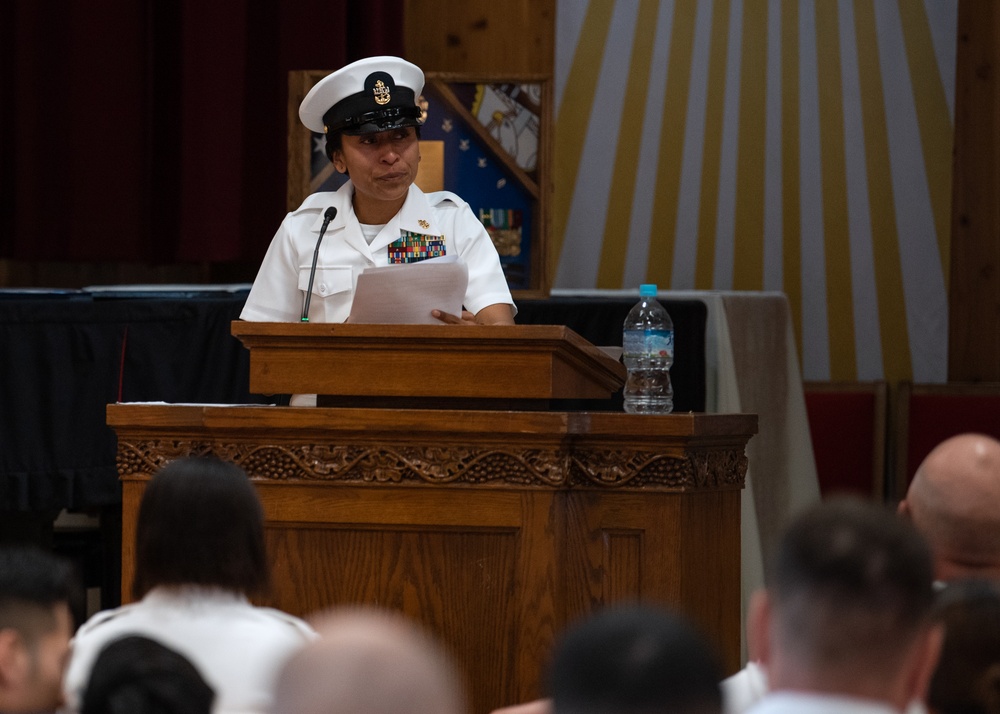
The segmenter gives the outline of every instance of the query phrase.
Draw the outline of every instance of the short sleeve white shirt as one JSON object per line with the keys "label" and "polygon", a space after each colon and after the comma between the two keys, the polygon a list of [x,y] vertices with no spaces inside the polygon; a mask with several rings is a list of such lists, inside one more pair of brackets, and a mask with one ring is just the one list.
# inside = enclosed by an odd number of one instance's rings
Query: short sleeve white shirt
{"label": "short sleeve white shirt", "polygon": [[272,241],[262,263],[241,315],[242,319],[252,321],[293,322],[300,320],[316,245],[327,208],[333,205],[338,211],[326,230],[319,250],[308,317],[311,322],[343,322],[349,315],[359,274],[368,267],[390,265],[389,246],[400,239],[403,231],[442,238],[446,255],[457,255],[468,267],[469,281],[463,307],[474,314],[494,303],[514,304],[496,250],[488,234],[467,203],[451,192],[444,191],[425,194],[412,184],[401,209],[368,244],[352,205],[354,187],[349,181],[337,191],[311,194],[297,210],[287,214]]}

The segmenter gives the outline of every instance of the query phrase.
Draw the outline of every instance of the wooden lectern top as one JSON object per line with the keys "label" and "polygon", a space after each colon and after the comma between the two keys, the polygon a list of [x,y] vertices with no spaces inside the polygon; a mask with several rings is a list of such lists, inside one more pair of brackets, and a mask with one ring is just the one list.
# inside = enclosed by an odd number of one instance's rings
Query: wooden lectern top
{"label": "wooden lectern top", "polygon": [[359,325],[336,323],[270,323],[233,321],[232,332],[250,351],[250,390],[256,393],[312,393],[350,397],[448,398],[517,400],[606,399],[622,388],[627,373],[623,365],[565,326],[545,325],[481,326],[443,325]]}

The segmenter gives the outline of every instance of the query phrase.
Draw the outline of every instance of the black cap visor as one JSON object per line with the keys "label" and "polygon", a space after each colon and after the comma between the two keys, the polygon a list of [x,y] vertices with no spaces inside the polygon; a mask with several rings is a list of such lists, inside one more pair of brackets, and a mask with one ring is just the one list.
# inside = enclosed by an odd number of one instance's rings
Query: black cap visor
{"label": "black cap visor", "polygon": [[[350,96],[342,100],[329,109],[322,119],[329,132],[340,132],[350,135],[357,135],[390,130],[406,126],[418,126],[421,110],[416,104],[413,90],[408,88],[393,85],[392,93],[381,104],[372,92],[361,92]],[[391,78],[387,81],[391,84]]]}
{"label": "black cap visor", "polygon": [[328,125],[328,132],[339,131],[347,135],[359,135],[392,130],[409,126],[420,126],[421,109],[415,105],[405,107],[393,107],[380,109],[349,117],[345,117],[336,123]]}

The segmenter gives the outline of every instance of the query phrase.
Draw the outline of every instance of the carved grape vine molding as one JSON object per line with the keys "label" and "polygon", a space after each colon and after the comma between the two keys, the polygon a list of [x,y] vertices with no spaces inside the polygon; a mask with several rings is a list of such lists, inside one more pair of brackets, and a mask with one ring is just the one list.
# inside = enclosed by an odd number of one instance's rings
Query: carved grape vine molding
{"label": "carved grape vine molding", "polygon": [[692,450],[685,459],[648,452],[622,449],[511,449],[450,446],[404,447],[297,444],[267,445],[155,439],[142,441],[119,440],[117,463],[119,476],[150,475],[171,460],[190,455],[210,455],[239,464],[254,479],[277,481],[294,479],[354,483],[480,484],[559,487],[570,486],[598,486],[608,488],[667,488],[671,489],[742,488],[747,468],[747,458],[741,450]]}

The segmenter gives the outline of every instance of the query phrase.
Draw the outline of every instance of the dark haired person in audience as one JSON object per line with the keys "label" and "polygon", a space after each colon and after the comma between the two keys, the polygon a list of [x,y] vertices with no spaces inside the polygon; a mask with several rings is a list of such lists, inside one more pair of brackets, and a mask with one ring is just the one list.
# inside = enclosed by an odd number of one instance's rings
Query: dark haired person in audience
{"label": "dark haired person in audience", "polygon": [[750,646],[767,670],[770,690],[750,711],[756,714],[850,712],[854,714],[903,712],[911,702],[922,700],[938,658],[943,631],[933,620],[933,568],[928,546],[910,524],[875,505],[857,500],[834,500],[815,507],[800,515],[783,534],[769,572],[767,589],[754,595],[748,617]]}
{"label": "dark haired person in audience", "polygon": [[722,710],[719,683],[721,667],[705,640],[682,618],[671,613],[646,607],[631,606],[607,609],[570,629],[563,637],[554,652],[550,675],[551,706],[553,714],[717,714]]}
{"label": "dark haired person in audience", "polygon": [[939,621],[945,626],[945,638],[939,662],[932,679],[926,705],[932,714],[1000,714],[1000,585],[996,581],[974,580],[963,580],[951,583],[939,594],[936,610]]}
{"label": "dark haired person in audience", "polygon": [[984,578],[1000,578],[1000,441],[982,434],[962,434],[946,440],[933,449],[919,466],[909,487],[906,497],[899,505],[899,514],[909,518],[929,542],[934,556],[937,579],[943,581],[969,577]]}
{"label": "dark haired person in audience", "polygon": [[109,643],[99,654],[93,666],[81,708],[82,714],[211,714],[214,692],[187,658],[151,639],[140,636],[127,636]]}
{"label": "dark haired person in audience", "polygon": [[273,714],[464,714],[467,710],[463,684],[454,663],[442,647],[414,624],[398,614],[366,609],[346,609],[328,614],[315,623],[321,637],[290,657],[283,669],[277,683]]}
{"label": "dark haired person in audience", "polygon": [[63,703],[61,683],[69,651],[69,643],[74,627],[72,612],[83,595],[71,565],[67,561],[34,547],[22,546],[0,546],[0,711],[8,713],[19,712],[52,712]]}
{"label": "dark haired person in audience", "polygon": [[549,675],[550,697],[495,710],[492,714],[716,714],[722,710],[722,697],[719,684],[722,669],[714,653],[699,633],[682,617],[670,612],[637,604],[611,607],[572,627],[562,636],[554,652]]}
{"label": "dark haired person in audience", "polygon": [[78,710],[96,656],[108,643],[125,635],[142,635],[158,641],[189,659],[217,694],[214,712],[269,712],[274,680],[285,659],[316,635],[305,622],[276,610],[252,605],[247,597],[265,593],[270,578],[264,547],[262,506],[245,472],[236,465],[211,458],[185,458],[170,463],[151,478],[140,505],[136,529],[134,594],[138,601],[94,616],[78,630],[64,687],[72,711]]}

